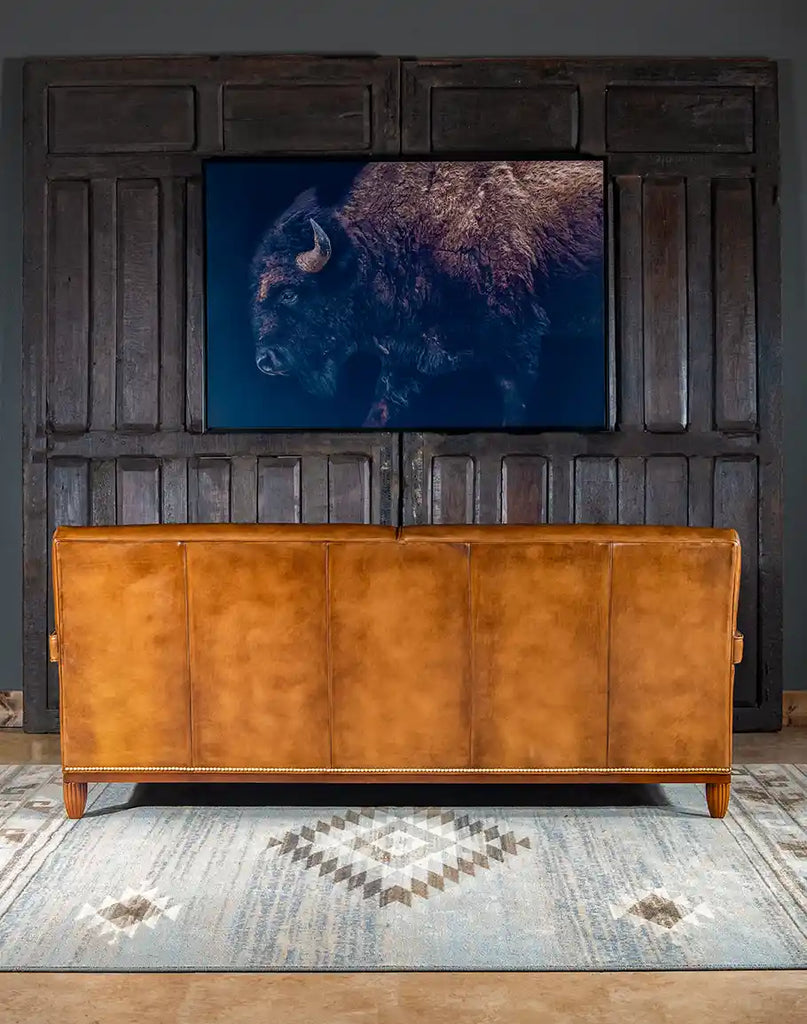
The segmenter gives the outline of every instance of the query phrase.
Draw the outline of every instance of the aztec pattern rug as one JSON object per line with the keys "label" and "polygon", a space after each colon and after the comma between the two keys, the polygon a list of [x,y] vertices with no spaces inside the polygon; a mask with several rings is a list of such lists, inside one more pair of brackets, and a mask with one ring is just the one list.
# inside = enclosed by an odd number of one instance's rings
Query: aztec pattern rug
{"label": "aztec pattern rug", "polygon": [[[735,768],[729,814],[723,821],[709,818],[701,785],[627,786],[308,787],[249,784],[91,784],[87,812],[79,822],[64,817],[59,769],[52,766],[0,766],[0,969],[37,971],[584,970],[807,968],[807,765],[760,765]],[[407,807],[426,796],[436,805]]]}

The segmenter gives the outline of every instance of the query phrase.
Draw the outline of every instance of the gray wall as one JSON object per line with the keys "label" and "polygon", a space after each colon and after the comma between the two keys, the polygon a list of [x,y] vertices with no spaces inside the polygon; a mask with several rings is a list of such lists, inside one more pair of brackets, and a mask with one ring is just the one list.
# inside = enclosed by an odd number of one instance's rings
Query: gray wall
{"label": "gray wall", "polygon": [[807,429],[800,422],[807,403],[807,309],[804,298],[807,226],[807,4],[802,0],[607,0],[512,0],[409,0],[395,4],[358,0],[302,3],[298,0],[177,0],[167,4],[162,0],[30,0],[20,5],[6,4],[0,18],[2,73],[2,121],[0,125],[0,194],[3,198],[0,242],[0,689],[18,689],[21,684],[21,501],[20,410],[21,295],[21,62],[25,57],[100,55],[245,52],[372,53],[405,56],[758,56],[779,59],[782,151],[782,216],[785,409],[785,576],[784,581],[785,689],[807,689],[807,622],[800,621],[807,602],[807,534],[802,525],[807,509]]}

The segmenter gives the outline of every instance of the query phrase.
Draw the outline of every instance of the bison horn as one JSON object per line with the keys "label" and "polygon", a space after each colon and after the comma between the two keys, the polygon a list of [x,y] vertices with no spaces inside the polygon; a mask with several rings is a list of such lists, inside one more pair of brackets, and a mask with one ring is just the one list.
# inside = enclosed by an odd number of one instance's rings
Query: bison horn
{"label": "bison horn", "polygon": [[331,242],[327,233],[314,219],[309,219],[314,235],[314,249],[298,253],[296,257],[296,265],[306,273],[317,273],[324,268],[331,256],[332,252]]}

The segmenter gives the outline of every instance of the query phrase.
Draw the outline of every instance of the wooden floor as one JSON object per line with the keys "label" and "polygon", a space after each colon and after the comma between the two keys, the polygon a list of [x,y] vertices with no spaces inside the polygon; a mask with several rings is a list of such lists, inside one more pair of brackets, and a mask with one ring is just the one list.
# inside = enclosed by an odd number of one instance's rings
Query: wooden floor
{"label": "wooden floor", "polygon": [[[532,973],[226,974],[0,974],[0,1021],[4,1024],[151,1024],[261,1024],[280,1020],[287,1024],[443,1024],[517,1024],[542,1021],[605,1024],[651,1021],[657,1024],[805,1024],[807,1020],[807,971],[739,971],[731,972]],[[778,734],[743,734],[735,736],[734,763],[807,762],[807,729],[789,728]],[[0,763],[60,763],[58,737],[27,735],[15,730],[0,730]]]}

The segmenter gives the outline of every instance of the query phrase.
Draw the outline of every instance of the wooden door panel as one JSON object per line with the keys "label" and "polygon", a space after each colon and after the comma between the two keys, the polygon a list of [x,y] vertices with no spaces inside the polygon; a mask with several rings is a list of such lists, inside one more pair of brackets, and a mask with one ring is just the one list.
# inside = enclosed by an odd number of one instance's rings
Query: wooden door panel
{"label": "wooden door panel", "polygon": [[330,763],[328,663],[327,655],[326,548],[322,543],[187,543],[189,632],[195,766],[205,767],[329,767]]}
{"label": "wooden door panel", "polygon": [[333,757],[335,767],[449,768],[470,766],[470,671],[467,548],[461,544],[332,544],[330,549],[329,592],[333,687]]}
{"label": "wooden door panel", "polygon": [[60,678],[63,763],[69,767],[183,767],[191,765],[190,694],[188,678],[183,548],[175,543],[134,544],[84,541],[58,544],[56,586],[60,643]]}
{"label": "wooden door panel", "polygon": [[473,702],[473,762],[475,767],[593,767],[606,766],[609,545],[595,544],[549,544],[535,547],[474,544],[471,556],[474,685]]}
{"label": "wooden door panel", "polygon": [[653,84],[638,87],[612,86],[607,93],[607,142],[611,151],[668,152],[751,152],[754,147],[754,94],[752,88],[700,87],[678,87],[666,84]]}
{"label": "wooden door panel", "polygon": [[474,458],[464,456],[442,456],[434,459],[432,471],[431,506],[431,521],[438,525],[469,523],[474,521],[475,467]]}
{"label": "wooden door panel", "polygon": [[578,109],[578,92],[574,85],[548,85],[541,88],[441,87],[431,89],[431,144],[434,149],[450,152],[460,152],[464,150],[494,151],[503,147],[509,151],[528,152],[573,151],[577,145]]}
{"label": "wooden door panel", "polygon": [[140,87],[129,85],[123,86],[59,86],[49,90],[49,151],[58,154],[170,151],[191,150],[195,143],[195,90],[190,86],[149,85]]}
{"label": "wooden door panel", "polygon": [[555,67],[550,72],[539,60],[493,60],[461,61],[405,61],[402,68],[403,114],[402,145],[405,153],[443,152],[447,153],[504,151],[526,153],[573,152],[579,147],[580,103],[578,83],[571,68]]}
{"label": "wooden door panel", "polygon": [[[388,523],[403,522],[672,521],[711,525],[713,517],[739,527],[745,548],[740,617],[746,631],[746,659],[737,672],[737,728],[777,728],[781,721],[781,352],[779,319],[778,140],[776,65],[762,60],[545,58],[416,60],[256,55],[250,56],[33,60],[25,66],[25,230],[23,383],[25,729],[58,729],[56,672],[46,664],[48,530],[60,517],[62,477],[90,467],[86,512],[92,521],[366,521]],[[607,173],[609,394],[611,433],[461,434],[204,434],[204,235],[202,161],[227,153],[257,158],[268,149],[311,155],[497,153],[604,157]]]}
{"label": "wooden door panel", "polygon": [[284,153],[299,151],[360,151],[369,149],[372,136],[371,91],[369,86],[356,84],[348,86],[257,86],[241,85],[225,86],[223,100],[224,150],[250,153],[258,151]]}

